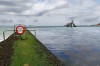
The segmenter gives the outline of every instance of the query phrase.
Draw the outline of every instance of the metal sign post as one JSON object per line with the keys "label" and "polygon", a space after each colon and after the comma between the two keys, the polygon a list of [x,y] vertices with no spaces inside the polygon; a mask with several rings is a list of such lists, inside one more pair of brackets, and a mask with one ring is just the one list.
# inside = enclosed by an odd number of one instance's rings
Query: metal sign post
{"label": "metal sign post", "polygon": [[19,35],[22,40],[21,34],[22,35],[25,31],[25,27],[23,26],[17,26],[16,29],[15,37]]}
{"label": "metal sign post", "polygon": [[21,24],[17,24],[15,25],[14,26],[14,38],[15,40],[16,36],[20,36],[21,38],[21,33],[22,35],[25,31],[25,27],[27,26]]}
{"label": "metal sign post", "polygon": [[24,33],[25,32],[25,28],[22,26],[17,26],[16,29],[16,33],[20,35]]}

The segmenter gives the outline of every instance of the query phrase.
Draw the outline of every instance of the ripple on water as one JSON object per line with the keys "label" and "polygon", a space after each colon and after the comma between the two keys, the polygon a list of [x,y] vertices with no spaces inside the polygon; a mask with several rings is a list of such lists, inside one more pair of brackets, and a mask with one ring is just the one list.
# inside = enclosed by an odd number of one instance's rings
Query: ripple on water
{"label": "ripple on water", "polygon": [[[56,56],[66,64],[69,64],[68,66],[100,66],[99,61],[100,63],[100,30],[99,32],[100,28],[98,27],[92,27],[94,28],[90,27],[87,28],[83,27],[78,27],[74,28],[51,28],[47,29],[49,28],[44,28],[45,31],[38,31],[38,38],[41,38],[39,39],[47,48],[48,46],[48,49],[52,51]],[[72,65],[70,65],[71,62]]]}

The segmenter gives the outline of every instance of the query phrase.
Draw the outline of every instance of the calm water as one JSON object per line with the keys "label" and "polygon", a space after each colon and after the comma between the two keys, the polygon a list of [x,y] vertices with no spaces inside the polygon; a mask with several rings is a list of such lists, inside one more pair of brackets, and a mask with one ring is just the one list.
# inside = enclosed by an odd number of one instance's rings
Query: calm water
{"label": "calm water", "polygon": [[[37,38],[50,50],[62,61],[67,65],[65,66],[69,65],[67,66],[100,66],[100,27],[78,27],[74,28],[60,27],[48,27],[46,28],[29,28],[32,29],[36,29],[37,31]],[[2,40],[2,32],[0,32],[0,36],[1,38],[0,40]],[[8,32],[6,37],[10,35],[12,33]],[[32,32],[33,34],[35,33],[33,32]]]}

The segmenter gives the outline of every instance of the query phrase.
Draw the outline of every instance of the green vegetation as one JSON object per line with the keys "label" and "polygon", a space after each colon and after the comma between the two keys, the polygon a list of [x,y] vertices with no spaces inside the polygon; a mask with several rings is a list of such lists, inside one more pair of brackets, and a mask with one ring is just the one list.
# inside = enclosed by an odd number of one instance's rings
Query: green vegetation
{"label": "green vegetation", "polygon": [[48,54],[45,53],[42,46],[39,45],[39,42],[37,42],[35,37],[28,31],[27,31],[22,35],[22,39],[24,40],[19,39],[14,42],[13,45],[14,53],[13,51],[12,62],[10,65],[11,66],[24,66],[24,64],[28,64],[30,66],[56,66],[54,64],[50,63],[48,58]]}

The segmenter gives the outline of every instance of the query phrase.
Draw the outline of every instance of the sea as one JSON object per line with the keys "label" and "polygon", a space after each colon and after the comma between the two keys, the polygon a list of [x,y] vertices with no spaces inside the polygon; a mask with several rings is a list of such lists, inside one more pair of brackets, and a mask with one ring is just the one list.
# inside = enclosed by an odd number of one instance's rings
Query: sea
{"label": "sea", "polygon": [[[31,27],[27,29],[30,30],[36,30],[36,38],[40,40],[52,53],[56,56],[67,66],[100,66],[100,27],[71,27],[73,28],[69,27]],[[6,30],[13,30],[13,28],[11,27],[0,27],[0,41],[1,41],[5,40],[3,38],[3,34],[4,30],[5,32],[5,36],[6,40],[13,32],[14,31],[5,31]],[[32,34],[35,35],[34,31],[31,31]]]}

